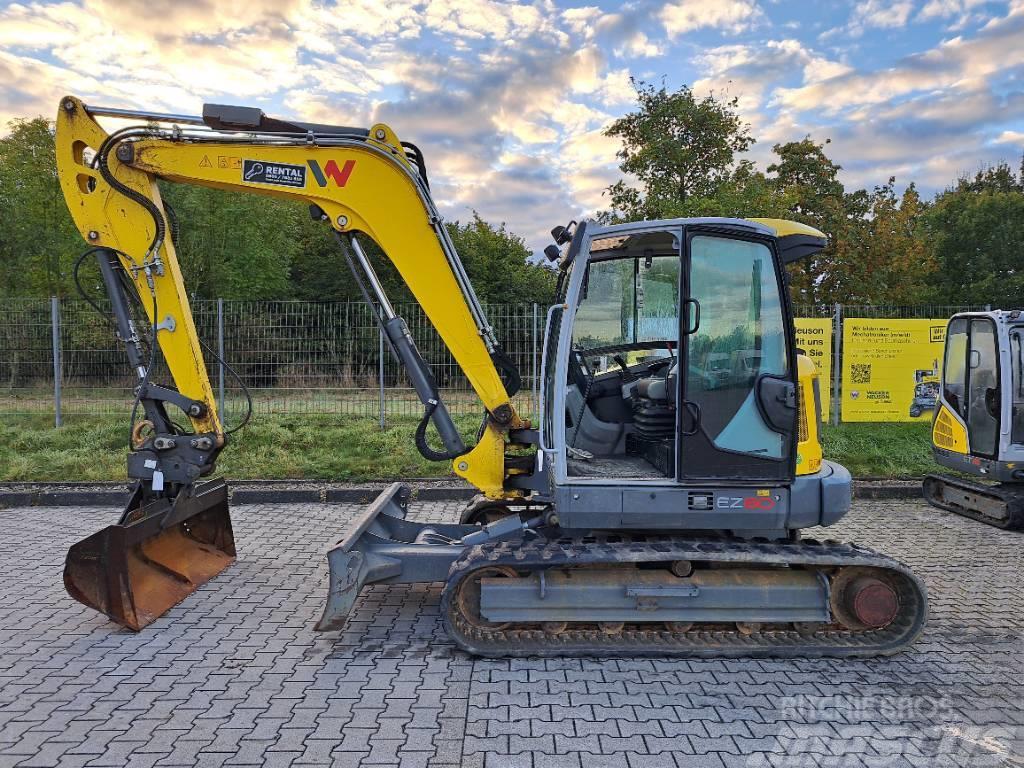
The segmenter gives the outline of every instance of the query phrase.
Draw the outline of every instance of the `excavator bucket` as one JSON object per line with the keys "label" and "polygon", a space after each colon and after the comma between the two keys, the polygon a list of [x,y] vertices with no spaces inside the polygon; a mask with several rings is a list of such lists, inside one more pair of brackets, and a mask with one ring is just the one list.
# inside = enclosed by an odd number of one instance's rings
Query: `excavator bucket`
{"label": "excavator bucket", "polygon": [[161,499],[143,505],[139,485],[134,489],[132,497],[120,521],[74,544],[67,553],[64,575],[65,588],[74,599],[105,614],[120,625],[138,631],[156,619],[234,562],[236,552],[228,508],[227,485],[223,480],[215,480],[183,491],[173,500]]}

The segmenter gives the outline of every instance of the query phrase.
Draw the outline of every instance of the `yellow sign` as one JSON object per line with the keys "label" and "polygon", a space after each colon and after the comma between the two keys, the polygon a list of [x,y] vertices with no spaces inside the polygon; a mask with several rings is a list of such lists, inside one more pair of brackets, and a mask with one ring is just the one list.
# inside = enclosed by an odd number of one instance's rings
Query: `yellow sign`
{"label": "yellow sign", "polygon": [[832,385],[832,350],[833,322],[831,318],[795,318],[796,346],[806,354],[819,370],[819,389],[821,401],[822,418],[825,422],[829,419]]}
{"label": "yellow sign", "polygon": [[842,354],[842,420],[853,422],[896,422],[925,421],[932,418],[938,394],[946,319],[916,319],[904,320],[851,318],[844,320]]}

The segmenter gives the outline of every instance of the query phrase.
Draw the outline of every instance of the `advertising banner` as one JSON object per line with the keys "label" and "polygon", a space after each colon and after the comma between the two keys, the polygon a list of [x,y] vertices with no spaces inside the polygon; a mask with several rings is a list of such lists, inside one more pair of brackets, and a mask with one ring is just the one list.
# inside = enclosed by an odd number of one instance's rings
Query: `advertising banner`
{"label": "advertising banner", "polygon": [[842,354],[842,420],[850,422],[899,422],[931,420],[938,393],[946,323],[946,319],[868,319],[848,318],[844,320]]}
{"label": "advertising banner", "polygon": [[796,346],[808,356],[818,369],[819,375],[819,387],[821,400],[822,420],[827,422],[830,413],[832,382],[832,354],[833,320],[829,318],[795,318]]}

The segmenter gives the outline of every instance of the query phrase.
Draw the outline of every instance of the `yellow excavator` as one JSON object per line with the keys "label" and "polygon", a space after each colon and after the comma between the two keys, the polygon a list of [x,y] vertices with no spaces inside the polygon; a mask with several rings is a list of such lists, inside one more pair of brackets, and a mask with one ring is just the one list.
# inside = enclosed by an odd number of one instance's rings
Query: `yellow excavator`
{"label": "yellow excavator", "polygon": [[934,506],[1008,530],[1024,530],[1024,314],[1019,310],[958,313],[950,319],[946,329],[944,358],[932,429],[933,456],[937,463],[962,474],[930,474],[924,479],[923,488],[925,499]]}
{"label": "yellow excavator", "polygon": [[[226,567],[236,556],[224,480],[213,478],[216,459],[229,440],[216,407],[175,250],[175,223],[161,199],[158,180],[303,201],[340,243],[342,254],[425,408],[414,439],[424,457],[444,461],[484,495],[456,523],[419,523],[405,518],[411,490],[396,482],[354,520],[327,553],[330,587],[319,631],[340,630],[365,585],[444,581],[441,610],[447,631],[459,647],[479,655],[866,656],[899,652],[920,633],[928,611],[924,587],[907,566],[854,544],[800,538],[801,529],[834,524],[850,509],[851,480],[845,468],[823,459],[818,436],[820,394],[813,364],[796,349],[784,265],[822,250],[826,236],[810,227],[783,220],[720,218],[670,219],[605,226],[585,220],[555,227],[546,254],[558,270],[557,293],[547,312],[537,427],[519,415],[512,401],[520,378],[487,320],[430,194],[423,154],[383,123],[364,129],[277,120],[254,108],[206,104],[200,117],[93,107],[69,96],[59,106],[56,141],[60,183],[76,225],[90,246],[80,261],[95,258],[108,296],[110,319],[137,376],[127,465],[133,489],[120,521],[71,547],[64,579],[70,595],[138,631]],[[392,262],[459,365],[483,406],[483,421],[472,447],[455,427],[430,370],[376,277],[363,245],[371,241]],[[136,124],[108,134],[96,120],[103,117],[133,119]],[[152,380],[158,351],[166,362],[174,384]]]}

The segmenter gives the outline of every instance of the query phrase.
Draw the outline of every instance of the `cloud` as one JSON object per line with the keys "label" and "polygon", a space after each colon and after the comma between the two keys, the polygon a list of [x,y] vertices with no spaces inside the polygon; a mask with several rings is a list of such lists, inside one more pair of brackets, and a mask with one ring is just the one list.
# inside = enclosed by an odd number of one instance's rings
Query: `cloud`
{"label": "cloud", "polygon": [[1008,16],[992,21],[973,38],[956,37],[942,42],[935,48],[905,57],[894,66],[876,71],[853,71],[824,81],[795,88],[779,88],[775,94],[775,102],[784,109],[813,110],[836,114],[848,108],[871,104],[882,104],[919,92],[941,89],[959,89],[965,84],[990,77],[1024,64],[1024,14],[1021,7],[1012,9]]}
{"label": "cloud", "polygon": [[[578,49],[553,42],[501,50],[448,69],[442,74],[439,90],[382,101],[376,105],[372,119],[391,122],[401,135],[414,136],[429,160],[435,195],[440,203],[464,217],[471,208],[490,220],[503,221],[542,245],[553,211],[562,210],[555,218],[578,215],[601,204],[591,187],[593,177],[585,175],[596,164],[614,170],[616,143],[603,143],[594,135],[613,118],[602,106],[634,96],[625,71],[609,70],[604,56],[592,45]],[[590,150],[600,146],[606,155],[597,159]],[[580,142],[579,136],[589,137],[590,145]]]}
{"label": "cloud", "polygon": [[675,39],[689,32],[704,28],[711,28],[737,33],[747,29],[762,17],[762,13],[754,0],[679,0],[664,6],[658,14],[669,37]]}
{"label": "cloud", "polygon": [[544,24],[546,14],[537,6],[512,2],[497,2],[493,0],[432,0],[426,4],[424,19],[427,26],[436,31],[456,36],[475,38],[494,38],[507,41],[514,39],[521,39],[540,32]]}
{"label": "cloud", "polygon": [[704,75],[694,82],[694,89],[700,93],[725,93],[738,97],[741,110],[746,114],[754,115],[764,104],[768,92],[787,80],[806,84],[819,82],[852,71],[849,66],[816,53],[799,40],[788,38],[780,40],[769,40],[755,44],[735,44],[710,48],[698,56],[697,62]]}
{"label": "cloud", "polygon": [[[781,3],[752,0],[630,0],[602,8],[596,3],[565,8],[550,0],[256,0],[238,5],[211,0],[33,0],[0,7],[0,119],[54,114],[59,97],[71,92],[89,103],[195,114],[203,100],[258,105],[270,114],[330,124],[365,125],[384,120],[425,151],[435,197],[447,218],[466,218],[474,208],[489,220],[504,221],[539,250],[553,221],[583,216],[608,205],[603,191],[618,178],[617,142],[602,131],[635,104],[634,77],[739,98],[739,110],[758,141],[751,156],[764,166],[775,142],[832,137],[829,153],[845,167],[844,181],[871,186],[893,174],[943,186],[957,173],[1019,150],[1024,129],[1024,96],[1018,82],[1024,63],[1024,0],[1012,0],[1002,17],[977,23],[993,6],[980,0],[866,0],[856,3],[844,25],[824,43],[813,18]],[[902,57],[871,44],[895,34],[885,30],[900,30]],[[935,29],[945,26],[948,39],[939,41]]]}
{"label": "cloud", "polygon": [[996,144],[1009,144],[1018,146],[1024,148],[1024,131],[1009,130],[1005,130],[997,137],[992,142]]}
{"label": "cloud", "polygon": [[923,6],[917,16],[917,20],[924,21],[954,17],[961,20],[967,19],[974,9],[988,4],[990,0],[929,0]]}
{"label": "cloud", "polygon": [[861,0],[854,8],[848,27],[850,33],[856,35],[862,34],[867,28],[897,28],[905,26],[914,8],[913,0]]}

